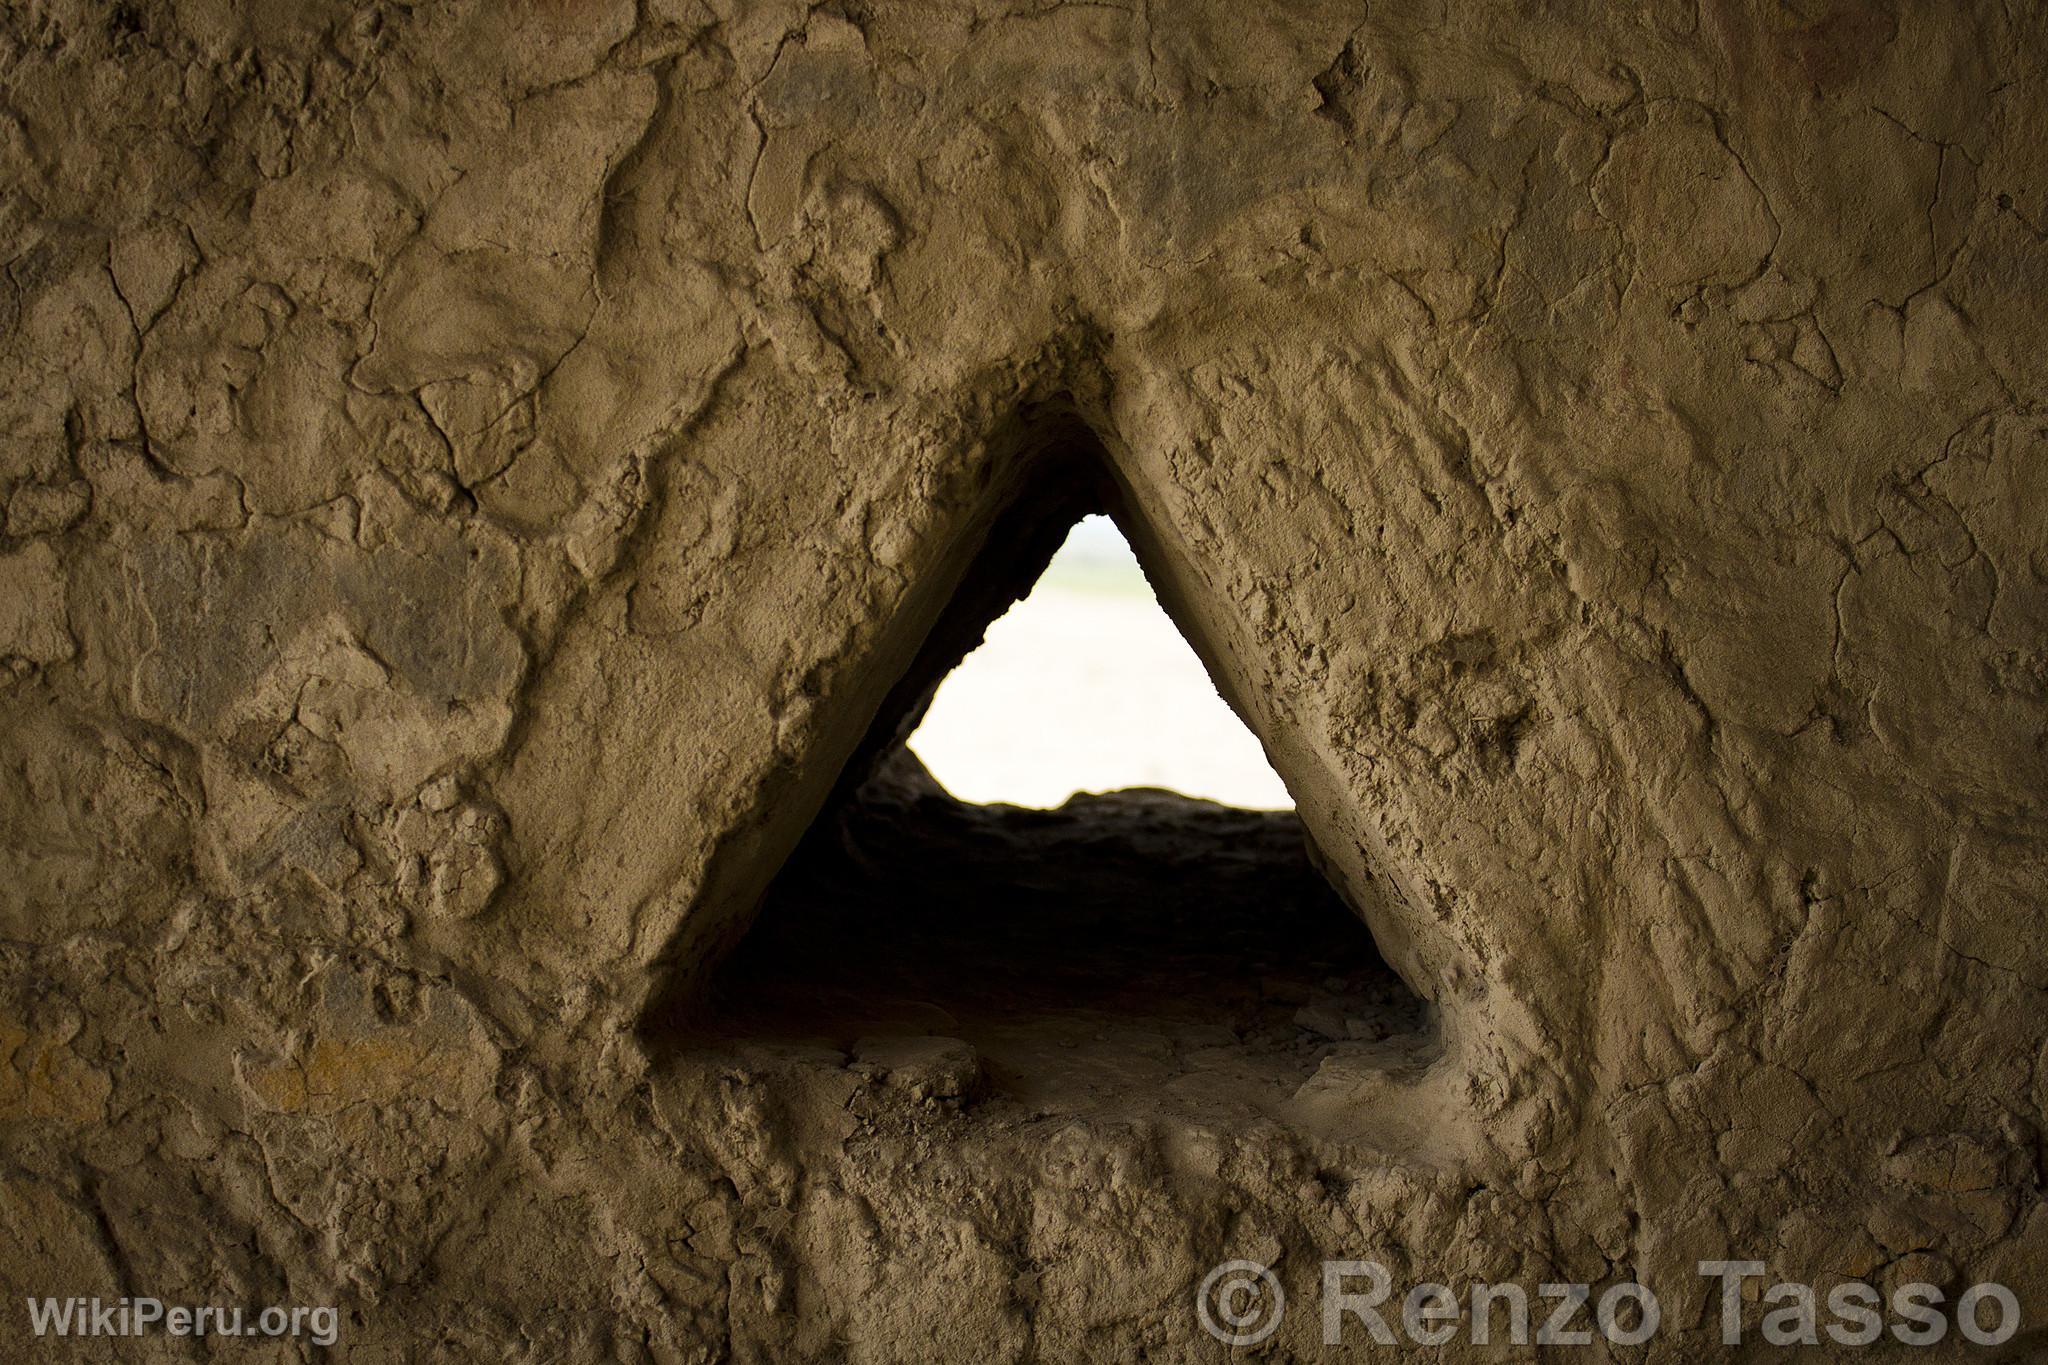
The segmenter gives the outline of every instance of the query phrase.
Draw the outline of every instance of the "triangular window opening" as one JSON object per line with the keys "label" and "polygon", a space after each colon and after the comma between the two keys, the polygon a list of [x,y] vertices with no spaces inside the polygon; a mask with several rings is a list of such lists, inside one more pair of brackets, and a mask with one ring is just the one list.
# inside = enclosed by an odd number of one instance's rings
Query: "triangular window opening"
{"label": "triangular window opening", "polygon": [[[871,1076],[919,1078],[900,1087],[944,1104],[1012,1100],[1037,1110],[1276,1114],[1328,1062],[1350,1070],[1419,1066],[1430,1051],[1426,1008],[1381,958],[1369,931],[1319,873],[1285,787],[1156,599],[1118,530],[1106,517],[1075,514],[991,545],[939,624],[822,811],[768,888],[749,930],[717,965],[688,1012],[686,1051],[814,1061],[835,1054]],[[1003,577],[1046,566],[1020,585]]]}

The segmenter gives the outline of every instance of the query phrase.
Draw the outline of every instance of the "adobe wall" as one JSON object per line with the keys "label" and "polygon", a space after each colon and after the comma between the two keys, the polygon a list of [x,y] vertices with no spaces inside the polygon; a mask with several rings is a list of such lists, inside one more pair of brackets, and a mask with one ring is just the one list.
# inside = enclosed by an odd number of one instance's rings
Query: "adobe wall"
{"label": "adobe wall", "polygon": [[[2048,1215],[2040,1200],[2048,1006],[2048,538],[2048,16],[2004,5],[1551,4],[1091,5],[226,4],[22,5],[0,14],[0,504],[0,1146],[0,1278],[10,1291],[351,1304],[350,1350],[581,1359],[1205,1358],[1187,1294],[1216,1259],[1384,1254],[1417,1278],[1644,1279],[1665,1296],[1664,1360],[1713,1323],[1695,1262],[1753,1255],[1787,1278],[2000,1280],[2048,1312]],[[1003,510],[1040,495],[1035,451],[1085,431],[1167,602],[1290,783],[1330,871],[1442,1024],[1443,1060],[1420,1079],[1333,1077],[1292,1122],[1232,1133],[1078,1123],[1023,1139],[893,1110],[853,1141],[839,1096],[777,1094],[747,1073],[666,1081],[635,1026],[663,987],[737,932]],[[1278,1340],[1312,1356],[1311,1321]]]}

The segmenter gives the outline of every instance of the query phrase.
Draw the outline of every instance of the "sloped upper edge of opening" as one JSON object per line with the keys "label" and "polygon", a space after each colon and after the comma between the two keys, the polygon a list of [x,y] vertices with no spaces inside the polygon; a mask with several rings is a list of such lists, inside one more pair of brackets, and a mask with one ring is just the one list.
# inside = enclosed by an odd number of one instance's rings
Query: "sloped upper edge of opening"
{"label": "sloped upper edge of opening", "polygon": [[[1035,584],[1070,527],[1088,513],[1109,514],[1129,540],[1166,613],[1198,656],[1225,701],[1258,737],[1300,811],[1313,862],[1378,942],[1384,957],[1426,1003],[1439,994],[1420,981],[1399,919],[1373,913],[1372,896],[1399,893],[1350,858],[1329,859],[1316,844],[1319,833],[1285,746],[1277,750],[1260,716],[1238,691],[1253,674],[1225,666],[1218,646],[1201,627],[1202,603],[1189,601],[1188,575],[1162,572],[1170,549],[1147,519],[1143,497],[1105,444],[1071,406],[1050,405],[1020,412],[990,454],[976,486],[935,534],[944,538],[935,560],[913,575],[890,618],[853,637],[859,653],[840,659],[812,709],[808,741],[760,791],[715,850],[698,893],[674,937],[650,964],[656,993],[640,1017],[644,1042],[668,1035],[700,996],[713,970],[748,929],[770,885],[820,815],[851,794],[914,729],[938,684],[980,640],[986,627]],[[1449,1055],[1466,1050],[1450,1016],[1433,1011],[1440,1061],[1431,1076],[1454,1079],[1462,1069]],[[1429,1099],[1431,1129],[1459,1117],[1449,1092]],[[1335,1086],[1361,1100],[1394,1081],[1368,1078]],[[1330,773],[1310,776],[1324,808],[1337,789]],[[1395,929],[1392,952],[1382,930]]]}
{"label": "sloped upper edge of opening", "polygon": [[855,788],[913,731],[938,683],[979,641],[986,626],[1031,590],[1071,525],[1089,513],[1107,511],[1115,494],[1106,453],[1087,426],[1067,408],[1049,407],[1021,412],[988,440],[992,448],[975,488],[950,506],[952,515],[932,530],[937,555],[913,574],[889,618],[851,636],[857,655],[840,659],[814,699],[809,732],[787,763],[771,775],[714,850],[700,888],[675,935],[652,961],[655,995],[641,1017],[642,1035],[661,1032],[665,1022],[686,1011],[711,970],[745,932],[770,884],[820,814]]}

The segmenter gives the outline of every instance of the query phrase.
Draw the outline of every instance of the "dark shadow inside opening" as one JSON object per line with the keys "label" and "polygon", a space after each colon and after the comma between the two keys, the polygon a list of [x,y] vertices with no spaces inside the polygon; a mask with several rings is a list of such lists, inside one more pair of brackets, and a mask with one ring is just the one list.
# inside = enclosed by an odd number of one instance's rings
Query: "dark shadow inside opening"
{"label": "dark shadow inside opening", "polygon": [[680,1060],[778,1052],[813,1062],[839,1057],[894,1072],[906,1056],[967,1058],[956,1086],[1056,1107],[1095,1107],[1163,1093],[1233,1111],[1272,1111],[1332,1057],[1392,1068],[1424,1061],[1430,1037],[1426,1007],[1381,958],[1368,929],[1314,867],[1303,825],[1293,812],[1246,811],[1149,788],[1073,799],[1057,810],[965,805],[945,793],[905,747],[939,683],[980,640],[989,623],[1029,591],[1076,520],[1107,511],[1145,558],[1102,453],[1085,430],[1051,424],[1032,461],[1029,491],[989,524],[974,563],[883,702],[807,833],[769,886],[745,935],[673,979],[669,994],[649,1016],[649,1040]]}
{"label": "dark shadow inside opening", "polygon": [[754,927],[713,978],[693,1032],[699,1042],[810,1044],[859,1055],[892,1038],[934,1036],[965,1041],[994,1089],[1011,1095],[1097,1100],[1177,1082],[1213,1083],[1224,1097],[1280,1103],[1334,1053],[1370,1053],[1424,1031],[1424,1006],[1379,956],[1369,933],[1312,866],[1294,813],[1245,811],[1150,788],[1075,798],[1056,810],[967,805],[951,798],[902,750],[881,771],[815,827],[773,885]]}

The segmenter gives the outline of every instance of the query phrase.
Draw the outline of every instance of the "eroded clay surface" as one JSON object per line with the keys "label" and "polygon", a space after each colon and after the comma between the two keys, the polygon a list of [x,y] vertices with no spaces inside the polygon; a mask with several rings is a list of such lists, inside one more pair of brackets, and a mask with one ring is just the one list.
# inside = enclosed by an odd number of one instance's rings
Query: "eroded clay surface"
{"label": "eroded clay surface", "polygon": [[[1204,1358],[1188,1291],[1216,1260],[1381,1256],[1403,1280],[1643,1278],[1665,1296],[1664,1360],[1705,1327],[1696,1260],[1756,1256],[1785,1278],[1999,1280],[2048,1305],[2048,1213],[2041,1208],[2048,756],[2047,33],[2032,5],[1827,3],[1241,4],[220,3],[29,0],[0,14],[0,1139],[0,1279],[9,1295],[151,1293],[172,1302],[343,1303],[348,1359],[909,1360]],[[941,1044],[812,1059],[847,1095],[780,1089],[766,1068],[665,1069],[637,1027],[665,984],[727,940],[805,829],[999,507],[1032,494],[1019,454],[1060,422],[1093,433],[1159,590],[1290,783],[1328,872],[1437,1021],[1442,1059],[1419,1080],[1360,1069],[1298,1095],[1299,1121],[1076,1113],[1024,1143],[977,1119],[968,1069]],[[1317,1320],[1304,1313],[1273,1348],[1312,1354]]]}

